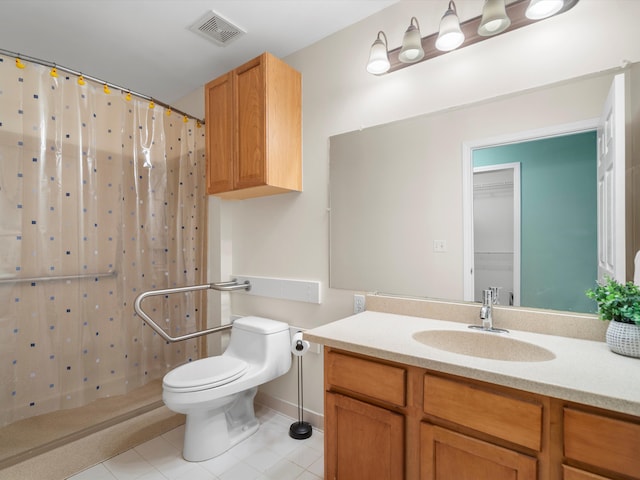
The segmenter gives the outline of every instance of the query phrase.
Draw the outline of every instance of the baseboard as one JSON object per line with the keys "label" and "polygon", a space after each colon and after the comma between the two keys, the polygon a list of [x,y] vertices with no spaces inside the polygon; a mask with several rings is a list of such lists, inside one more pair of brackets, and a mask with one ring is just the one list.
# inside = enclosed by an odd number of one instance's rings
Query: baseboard
{"label": "baseboard", "polygon": [[171,430],[184,423],[184,416],[170,411],[164,405],[153,410],[84,437],[17,464],[11,466],[0,471],[0,480],[11,480],[31,478],[41,480],[63,480],[72,475],[115,456]]}
{"label": "baseboard", "polygon": [[[277,398],[271,396],[258,391],[254,402],[293,418],[297,420],[298,414],[298,408],[296,404]],[[311,424],[315,428],[321,431],[324,431],[324,417],[322,414],[306,409],[303,410],[303,420]]]}

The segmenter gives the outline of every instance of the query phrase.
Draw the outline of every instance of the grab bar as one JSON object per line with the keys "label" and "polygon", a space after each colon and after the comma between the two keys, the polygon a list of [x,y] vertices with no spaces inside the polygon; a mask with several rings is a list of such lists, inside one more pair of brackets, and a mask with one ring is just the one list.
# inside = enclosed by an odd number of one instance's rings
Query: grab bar
{"label": "grab bar", "polygon": [[106,273],[85,274],[52,276],[30,277],[16,277],[0,278],[0,284],[11,283],[41,282],[47,281],[70,280],[96,278],[115,276],[117,272],[104,272]]}
{"label": "grab bar", "polygon": [[141,306],[142,301],[146,298],[151,296],[166,295],[174,293],[179,293],[212,289],[220,291],[250,290],[251,286],[248,281],[240,284],[235,280],[232,281],[190,286],[153,290],[142,293],[136,297],[134,304],[134,310],[157,333],[165,340],[169,342],[176,342],[185,340],[230,329],[232,325],[230,324],[194,332],[177,337],[173,337],[169,335],[146,314]]}

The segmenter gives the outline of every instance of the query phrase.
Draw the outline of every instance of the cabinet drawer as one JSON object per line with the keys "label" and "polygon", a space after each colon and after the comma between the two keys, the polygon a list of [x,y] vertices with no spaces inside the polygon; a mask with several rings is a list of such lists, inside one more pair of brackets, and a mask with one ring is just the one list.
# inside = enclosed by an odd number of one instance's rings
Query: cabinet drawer
{"label": "cabinet drawer", "polygon": [[423,408],[425,413],[438,417],[537,451],[541,451],[542,422],[543,408],[542,404],[506,395],[502,393],[485,390],[472,385],[427,374],[424,378],[424,393]]}
{"label": "cabinet drawer", "polygon": [[611,480],[610,478],[601,476],[565,465],[563,465],[563,475],[562,479],[565,480]]}
{"label": "cabinet drawer", "polygon": [[378,400],[402,407],[406,406],[406,370],[403,368],[329,351],[326,356],[327,388],[332,386],[348,390]]}
{"label": "cabinet drawer", "polygon": [[640,479],[640,424],[611,418],[570,408],[564,408],[564,453],[567,458]]}

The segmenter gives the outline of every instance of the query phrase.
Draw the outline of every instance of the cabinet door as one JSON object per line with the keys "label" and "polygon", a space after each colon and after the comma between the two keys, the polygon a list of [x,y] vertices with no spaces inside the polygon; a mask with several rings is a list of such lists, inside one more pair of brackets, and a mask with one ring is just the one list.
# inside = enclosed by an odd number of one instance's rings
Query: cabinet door
{"label": "cabinet door", "polygon": [[206,132],[207,178],[207,193],[211,194],[229,191],[233,189],[234,134],[233,95],[233,75],[229,73],[210,82],[205,86]]}
{"label": "cabinet door", "polygon": [[236,139],[238,151],[234,175],[234,189],[239,189],[262,185],[266,184],[266,156],[267,148],[265,112],[266,108],[266,84],[264,55],[247,63],[234,71],[236,92],[235,93],[237,122]]}
{"label": "cabinet door", "polygon": [[421,480],[537,480],[537,463],[536,459],[511,450],[482,441],[430,424],[421,423],[420,474]]}
{"label": "cabinet door", "polygon": [[329,480],[361,480],[365,479],[386,480],[400,480],[404,478],[404,416],[342,395],[327,392],[325,405],[326,409],[325,423],[325,478]]}

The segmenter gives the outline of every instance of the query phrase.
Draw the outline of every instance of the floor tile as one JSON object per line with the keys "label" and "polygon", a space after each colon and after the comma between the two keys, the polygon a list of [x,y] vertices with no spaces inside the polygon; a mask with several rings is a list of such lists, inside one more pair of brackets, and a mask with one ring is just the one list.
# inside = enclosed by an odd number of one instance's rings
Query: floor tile
{"label": "floor tile", "polygon": [[304,469],[308,468],[312,464],[322,456],[320,452],[312,448],[305,445],[302,445],[289,454],[286,458],[296,464],[300,466]]}
{"label": "floor tile", "polygon": [[104,462],[103,464],[114,476],[118,480],[135,480],[145,474],[153,472],[156,469],[138,453],[134,450],[129,450],[115,457]]}
{"label": "floor tile", "polygon": [[219,480],[217,476],[198,465],[193,465],[192,468],[174,477],[174,480]]}
{"label": "floor tile", "polygon": [[223,474],[229,470],[239,462],[239,459],[230,452],[226,452],[212,459],[201,462],[198,463],[201,467],[219,477]]}
{"label": "floor tile", "polygon": [[304,470],[303,468],[288,460],[282,459],[277,463],[265,472],[266,476],[270,479],[277,480],[293,480],[297,478]]}
{"label": "floor tile", "polygon": [[184,439],[185,426],[182,425],[162,435],[162,437],[166,440],[178,450],[182,451]]}
{"label": "floor tile", "polygon": [[261,473],[246,463],[240,462],[234,466],[229,470],[220,476],[220,480],[254,480],[258,478],[261,474]]}
{"label": "floor tile", "polygon": [[98,465],[83,471],[69,478],[68,480],[116,480],[116,477],[102,464],[98,464]]}
{"label": "floor tile", "polygon": [[296,478],[296,480],[322,480],[322,477],[320,477],[308,471],[304,471],[301,475]]}
{"label": "floor tile", "polygon": [[324,456],[321,456],[320,458],[310,465],[307,469],[307,470],[320,478],[324,478]]}
{"label": "floor tile", "polygon": [[255,412],[262,425],[254,435],[217,457],[203,462],[187,462],[182,457],[182,449],[184,438],[184,425],[176,428],[98,465],[73,476],[68,480],[322,480],[324,467],[324,432],[315,429],[310,439],[300,440],[292,439],[289,435],[289,427],[294,420],[265,407],[258,407]]}
{"label": "floor tile", "polygon": [[150,472],[145,474],[139,477],[136,477],[136,480],[167,480],[167,477],[162,474],[157,470],[154,470]]}

